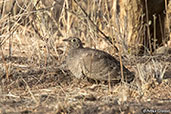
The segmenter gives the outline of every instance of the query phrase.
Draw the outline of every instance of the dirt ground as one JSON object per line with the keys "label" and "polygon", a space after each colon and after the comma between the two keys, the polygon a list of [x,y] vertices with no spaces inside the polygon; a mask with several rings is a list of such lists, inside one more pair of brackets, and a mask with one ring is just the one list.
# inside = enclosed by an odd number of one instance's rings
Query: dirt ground
{"label": "dirt ground", "polygon": [[[171,55],[166,56],[153,56],[135,57],[128,62],[127,60],[123,59],[123,63],[130,69],[136,73],[136,68],[138,63],[141,66],[146,65],[154,61],[158,61],[156,62],[167,66],[164,77],[165,78],[160,81],[155,80],[151,83],[149,82],[143,85],[139,84],[142,87],[133,87],[130,85],[136,85],[138,81],[136,80],[130,84],[123,84],[119,83],[114,85],[99,83],[95,83],[87,81],[86,79],[82,80],[75,79],[69,71],[63,67],[59,66],[58,61],[54,62],[50,62],[45,65],[42,61],[42,66],[34,64],[25,57],[19,57],[15,56],[1,58],[0,65],[2,66],[6,65],[8,67],[8,71],[4,71],[1,66],[0,70],[1,75],[0,80],[1,85],[0,90],[0,113],[5,114],[67,114],[65,113],[72,114],[121,114],[139,114],[143,113],[152,114],[167,114],[171,113],[171,59]],[[56,57],[51,57],[54,59]]]}

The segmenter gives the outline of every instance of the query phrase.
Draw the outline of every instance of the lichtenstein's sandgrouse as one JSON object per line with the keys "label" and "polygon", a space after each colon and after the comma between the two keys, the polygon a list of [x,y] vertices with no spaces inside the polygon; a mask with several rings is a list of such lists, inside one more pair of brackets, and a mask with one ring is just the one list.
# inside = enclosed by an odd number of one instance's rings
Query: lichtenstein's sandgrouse
{"label": "lichtenstein's sandgrouse", "polygon": [[[68,68],[73,74],[76,78],[81,78],[85,76],[91,79],[103,81],[108,81],[109,79],[112,81],[120,81],[121,79],[121,75],[120,62],[115,59],[114,57],[107,53],[103,51],[95,49],[88,48],[84,48],[83,45],[83,44],[79,38],[75,37],[71,37],[67,39],[62,40],[68,42],[69,46],[69,50],[68,55],[66,58],[66,64]],[[131,82],[134,78],[134,77],[133,73],[129,71],[126,67],[123,66],[123,68],[124,80],[127,82]]]}

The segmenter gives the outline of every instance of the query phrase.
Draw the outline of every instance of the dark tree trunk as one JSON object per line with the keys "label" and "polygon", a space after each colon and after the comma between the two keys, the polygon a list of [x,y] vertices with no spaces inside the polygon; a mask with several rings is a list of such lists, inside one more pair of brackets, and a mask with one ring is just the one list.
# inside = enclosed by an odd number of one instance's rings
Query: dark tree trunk
{"label": "dark tree trunk", "polygon": [[[120,15],[115,17],[119,17],[120,23],[120,28],[122,28],[121,33],[124,34],[126,33],[127,35],[127,43],[131,53],[133,54],[137,54],[143,52],[147,50],[154,51],[154,48],[155,50],[156,46],[160,46],[165,40],[165,11],[164,13],[165,7],[165,0],[125,0],[127,1],[121,0],[116,0],[116,15]],[[156,18],[154,21],[154,17]]]}

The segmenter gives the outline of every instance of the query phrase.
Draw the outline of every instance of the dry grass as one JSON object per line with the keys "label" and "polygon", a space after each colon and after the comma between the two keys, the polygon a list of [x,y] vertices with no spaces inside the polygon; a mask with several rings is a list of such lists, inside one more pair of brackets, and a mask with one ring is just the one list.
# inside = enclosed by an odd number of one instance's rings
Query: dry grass
{"label": "dry grass", "polygon": [[[129,55],[129,48],[126,37],[129,30],[125,29],[125,35],[120,33],[119,23],[115,29],[113,18],[118,18],[111,15],[113,12],[111,3],[106,1],[93,1],[87,0],[87,4],[82,1],[77,3],[77,2],[66,0],[63,4],[59,20],[55,20],[50,9],[40,2],[35,6],[36,10],[34,11],[30,11],[28,6],[23,12],[13,16],[5,16],[0,18],[0,76],[0,113],[4,114],[15,113],[54,113],[58,114],[63,113],[90,113],[88,114],[97,113],[132,113],[130,114],[142,113],[143,109],[170,111],[171,97],[171,68],[170,70],[171,62],[171,55],[163,56],[146,56],[140,57]],[[65,45],[61,40],[70,36],[78,36],[85,42],[86,46],[103,50],[113,55],[130,70],[135,72],[136,78],[131,84],[125,84],[127,83],[111,85],[91,83],[85,80],[79,80],[74,78],[71,73],[67,70],[63,64],[67,50]],[[118,58],[116,46],[119,50],[119,56]],[[24,19],[26,23],[22,23]],[[36,0],[31,2],[36,3]],[[126,19],[124,24],[127,24]],[[122,57],[121,55],[127,55]]]}

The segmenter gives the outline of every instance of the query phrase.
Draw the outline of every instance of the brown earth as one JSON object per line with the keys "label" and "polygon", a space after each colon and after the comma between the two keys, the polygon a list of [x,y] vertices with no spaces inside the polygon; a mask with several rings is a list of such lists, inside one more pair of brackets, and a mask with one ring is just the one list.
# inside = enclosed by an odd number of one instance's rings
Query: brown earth
{"label": "brown earth", "polygon": [[0,112],[3,114],[28,114],[32,113],[39,114],[60,114],[71,113],[75,114],[79,113],[84,114],[118,114],[123,113],[128,114],[140,114],[145,112],[149,114],[160,113],[167,114],[171,113],[171,81],[170,76],[171,72],[171,56],[169,55],[167,56],[156,56],[134,57],[135,59],[128,62],[126,59],[123,59],[123,63],[130,69],[134,70],[136,68],[136,64],[144,64],[154,60],[160,63],[168,65],[166,72],[166,76],[164,80],[160,83],[155,82],[150,84],[146,89],[140,90],[134,89],[124,85],[125,84],[117,84],[111,87],[107,84],[98,83],[98,84],[89,82],[85,79],[86,80],[79,80],[74,78],[70,72],[65,69],[61,67],[56,63],[49,62],[47,65],[42,64],[42,66],[35,65],[25,57],[20,57],[14,56],[10,58],[5,57],[3,61],[1,57],[0,65],[4,66],[4,60],[9,66],[9,71],[5,72],[1,68],[1,74],[0,81],[1,85],[0,92]]}

